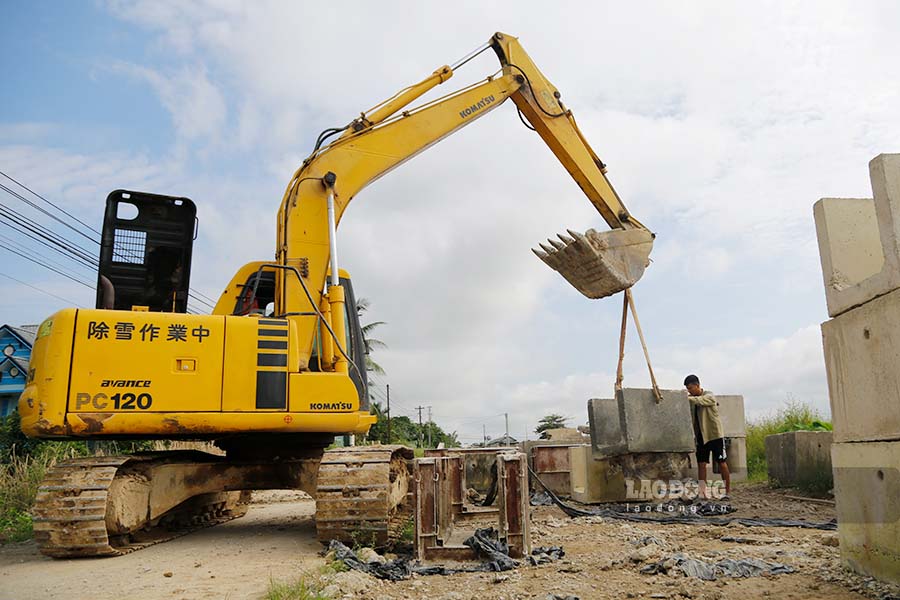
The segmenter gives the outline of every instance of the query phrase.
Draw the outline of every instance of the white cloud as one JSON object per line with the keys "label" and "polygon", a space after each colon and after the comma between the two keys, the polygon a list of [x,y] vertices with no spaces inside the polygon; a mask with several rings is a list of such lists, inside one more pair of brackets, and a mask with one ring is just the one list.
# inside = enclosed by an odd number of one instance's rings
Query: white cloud
{"label": "white cloud", "polygon": [[175,132],[175,145],[172,153],[180,162],[187,158],[188,146],[193,143],[199,145],[198,152],[204,157],[210,148],[221,145],[228,112],[224,96],[217,86],[210,81],[205,66],[194,67],[184,66],[170,74],[164,74],[155,69],[123,62],[117,62],[112,66],[113,71],[120,72],[146,82],[157,94],[161,103],[171,115]]}

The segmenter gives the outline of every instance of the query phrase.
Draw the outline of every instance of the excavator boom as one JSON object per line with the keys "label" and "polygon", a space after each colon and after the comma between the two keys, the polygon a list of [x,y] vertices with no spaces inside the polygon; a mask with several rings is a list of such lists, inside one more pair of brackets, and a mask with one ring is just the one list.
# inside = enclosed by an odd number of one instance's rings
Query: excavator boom
{"label": "excavator boom", "polygon": [[[295,173],[284,194],[278,216],[277,260],[288,268],[303,265],[312,284],[309,298],[299,278],[284,276],[275,308],[278,314],[303,314],[313,310],[335,286],[325,283],[325,269],[337,272],[335,231],[349,203],[365,186],[459,129],[490,113],[509,97],[570,174],[613,231],[601,233],[592,230],[583,235],[560,236],[561,242],[552,240],[535,253],[589,298],[602,298],[631,287],[640,278],[648,264],[654,235],[629,213],[604,174],[606,168],[580,132],[571,111],[562,104],[558,90],[541,73],[515,37],[497,32],[482,49],[493,48],[502,66],[500,74],[417,107],[407,108],[415,100],[452,77],[454,72],[450,66],[443,66],[423,81],[409,87],[360,116],[344,128],[336,128],[329,133],[340,136],[326,145],[323,139]],[[300,338],[312,341],[314,324],[307,321]],[[340,312],[341,303],[327,297],[333,315]]]}

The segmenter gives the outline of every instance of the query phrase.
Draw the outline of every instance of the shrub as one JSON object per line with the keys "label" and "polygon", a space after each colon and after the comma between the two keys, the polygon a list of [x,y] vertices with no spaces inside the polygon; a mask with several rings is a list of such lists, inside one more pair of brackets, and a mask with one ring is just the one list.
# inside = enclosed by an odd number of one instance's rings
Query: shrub
{"label": "shrub", "polygon": [[29,456],[18,456],[14,454],[6,464],[0,465],[0,542],[11,541],[20,541],[30,538],[32,533],[32,519],[29,511],[34,501],[39,486],[49,468],[58,460],[78,456],[78,447],[61,443],[47,443]]}
{"label": "shrub", "polygon": [[90,444],[84,441],[59,441],[28,438],[21,431],[19,414],[15,411],[6,417],[0,418],[0,542],[19,541],[30,538],[32,533],[32,520],[29,512],[34,501],[39,486],[49,468],[59,460],[89,455],[95,452],[103,454],[119,454],[152,449],[153,443],[149,441],[103,441]]}
{"label": "shrub", "polygon": [[[765,438],[770,435],[792,431],[829,431],[833,429],[831,423],[823,418],[819,411],[807,404],[799,401],[789,400],[783,408],[779,409],[776,413],[758,418],[750,421],[747,427],[747,458],[748,478],[752,481],[768,481],[767,465],[765,453]],[[821,474],[813,477],[812,487],[821,488],[825,483]],[[820,491],[827,491],[830,487],[830,482],[827,488]]]}
{"label": "shrub", "polygon": [[301,578],[294,582],[288,583],[270,580],[270,584],[266,594],[263,600],[330,600],[330,596],[324,594],[320,586],[315,583],[309,583]]}

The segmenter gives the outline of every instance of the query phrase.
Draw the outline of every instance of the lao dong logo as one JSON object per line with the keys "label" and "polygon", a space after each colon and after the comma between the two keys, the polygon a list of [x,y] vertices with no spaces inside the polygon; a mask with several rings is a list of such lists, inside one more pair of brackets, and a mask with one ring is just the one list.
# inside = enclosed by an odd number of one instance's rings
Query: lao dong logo
{"label": "lao dong logo", "polygon": [[[625,480],[626,490],[626,499],[633,501],[656,501],[693,500],[699,498],[702,490],[700,483],[696,480],[691,480],[633,479],[629,478]],[[720,480],[713,481],[707,480],[705,484],[705,496],[709,499],[722,499],[725,495],[725,483]]]}

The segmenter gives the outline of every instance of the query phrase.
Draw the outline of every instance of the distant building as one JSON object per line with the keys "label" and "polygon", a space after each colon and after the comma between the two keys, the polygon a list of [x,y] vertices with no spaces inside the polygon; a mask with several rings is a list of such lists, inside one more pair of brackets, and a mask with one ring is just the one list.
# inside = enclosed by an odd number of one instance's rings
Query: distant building
{"label": "distant building", "polygon": [[518,443],[516,439],[511,436],[504,435],[494,439],[487,442],[487,447],[494,447],[513,446]]}
{"label": "distant building", "polygon": [[26,325],[19,327],[14,327],[7,324],[0,326],[0,417],[6,416],[16,409],[18,399],[26,384],[31,353],[38,326],[34,325]]}

